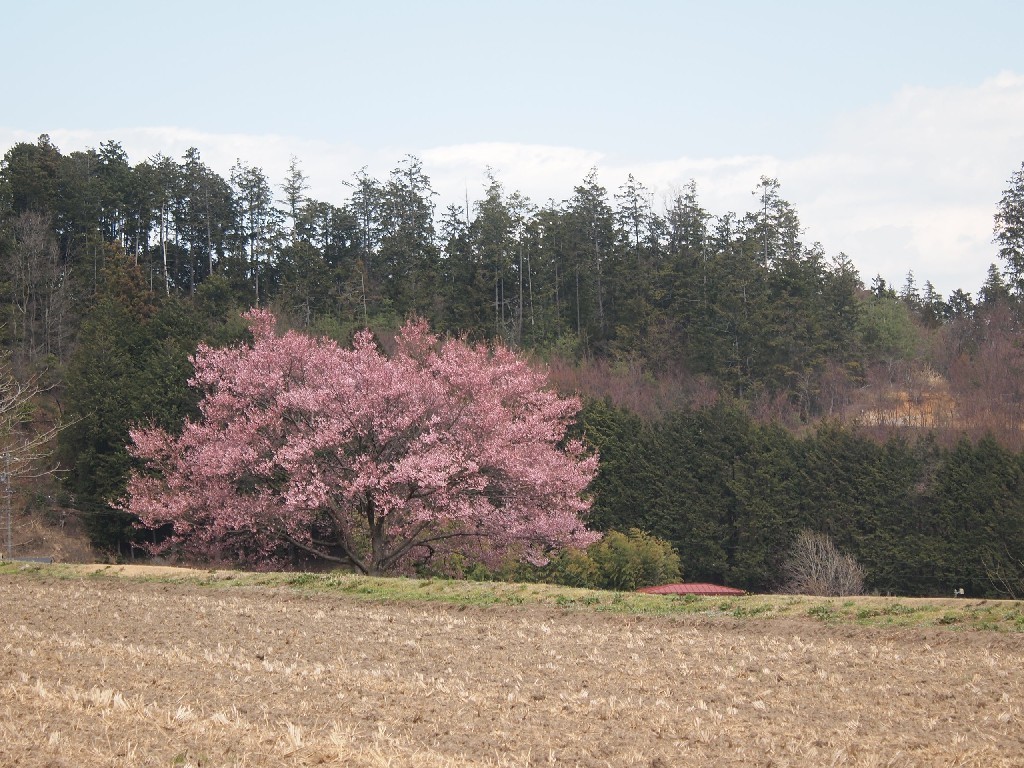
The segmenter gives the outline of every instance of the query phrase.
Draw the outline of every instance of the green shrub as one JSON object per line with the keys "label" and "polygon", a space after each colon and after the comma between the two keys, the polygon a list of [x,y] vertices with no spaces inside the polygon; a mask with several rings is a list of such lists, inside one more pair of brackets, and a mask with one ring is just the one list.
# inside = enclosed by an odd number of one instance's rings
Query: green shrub
{"label": "green shrub", "polygon": [[576,549],[565,549],[557,556],[548,567],[549,571],[549,580],[561,585],[585,588],[596,588],[599,580],[599,574],[597,565],[587,551]]}
{"label": "green shrub", "polygon": [[675,582],[681,578],[680,557],[669,542],[636,529],[632,529],[627,533],[611,531],[586,550],[563,550],[545,569],[544,580],[567,586],[625,591],[633,591],[641,587]]}

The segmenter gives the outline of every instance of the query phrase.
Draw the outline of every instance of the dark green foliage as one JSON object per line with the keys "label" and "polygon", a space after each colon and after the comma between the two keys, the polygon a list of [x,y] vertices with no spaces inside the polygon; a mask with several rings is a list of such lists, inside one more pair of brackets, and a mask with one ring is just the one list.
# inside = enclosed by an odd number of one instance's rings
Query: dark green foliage
{"label": "dark green foliage", "polygon": [[975,596],[1004,591],[998,575],[1012,572],[1024,559],[1024,456],[1011,454],[989,437],[973,445],[964,439],[950,452],[936,474],[934,492],[936,508],[935,522],[941,531],[945,550],[939,553],[951,582],[969,595]]}
{"label": "dark green foliage", "polygon": [[95,303],[83,322],[75,354],[67,367],[66,410],[69,426],[60,434],[59,447],[67,490],[73,495],[76,507],[85,514],[86,526],[95,546],[121,552],[135,538],[128,515],[111,509],[110,503],[120,497],[131,463],[127,453],[128,429],[135,424],[153,423],[174,430],[195,407],[196,395],[186,385],[191,372],[190,358],[203,330],[192,310],[173,298],[158,301],[147,292],[141,274],[123,255],[113,249],[108,255]]}
{"label": "dark green foliage", "polygon": [[52,144],[48,135],[42,134],[36,144],[18,143],[6,152],[0,173],[6,192],[8,203],[13,213],[36,212],[53,213],[56,209],[59,169],[61,161],[60,151]]}
{"label": "dark green foliage", "polygon": [[659,455],[654,442],[654,432],[650,424],[624,410],[615,408],[604,401],[593,401],[586,405],[578,418],[585,440],[599,449],[601,457],[598,475],[591,487],[596,498],[589,518],[591,525],[601,530],[624,527],[622,521],[632,520],[632,527],[644,527],[652,487],[656,487],[660,480],[657,468],[651,461]]}
{"label": "dark green foliage", "polygon": [[999,577],[1013,578],[1024,561],[1024,503],[1020,499],[1024,458],[1002,449],[989,437],[975,445],[964,440],[950,452],[925,439],[912,444],[895,437],[882,445],[838,424],[825,424],[808,437],[798,438],[776,425],[756,425],[741,409],[726,404],[695,411],[677,411],[658,421],[646,421],[603,403],[589,403],[580,416],[586,435],[602,455],[592,523],[604,530],[640,527],[673,543],[688,579],[721,583],[757,592],[781,588],[783,561],[801,529],[824,533],[866,568],[866,589],[909,594],[944,595],[959,587],[976,596],[999,594]]}
{"label": "dark green foliage", "polygon": [[1010,302],[1011,290],[996,264],[991,264],[988,270],[986,280],[979,291],[979,302],[986,307],[991,307]]}
{"label": "dark green foliage", "polygon": [[[435,194],[418,158],[406,157],[384,181],[356,172],[348,200],[339,205],[308,199],[306,177],[293,157],[279,208],[274,183],[259,169],[239,160],[227,180],[205,165],[197,148],[190,148],[180,160],[159,155],[133,166],[117,141],[64,155],[44,136],[35,144],[19,144],[9,150],[0,169],[0,223],[10,233],[14,217],[31,210],[52,223],[62,271],[72,282],[63,290],[85,302],[97,292],[107,242],[122,243],[152,293],[195,296],[205,281],[224,276],[234,303],[271,305],[299,327],[396,327],[409,313],[427,317],[438,330],[484,340],[498,338],[545,353],[575,356],[601,355],[620,365],[655,374],[684,371],[702,374],[741,400],[771,403],[807,423],[836,407],[837,395],[877,358],[891,353],[891,344],[865,339],[858,327],[860,281],[848,258],[826,259],[820,247],[801,244],[799,218],[775,179],[761,179],[755,212],[714,216],[702,208],[692,182],[660,215],[651,192],[632,175],[611,196],[592,169],[565,201],[537,209],[520,193],[508,193],[492,173],[481,198],[468,210],[451,207],[436,230]],[[0,249],[9,249],[13,240],[0,232]]]}
{"label": "dark green foliage", "polygon": [[744,461],[737,462],[732,483],[735,511],[729,521],[730,541],[729,566],[725,581],[730,584],[741,584],[750,591],[770,591],[779,585],[782,556],[790,545],[794,531],[808,523],[809,513],[805,497],[811,476],[806,469],[808,446],[807,441],[797,441],[776,425],[750,429],[748,433],[751,444]]}
{"label": "dark green foliage", "polygon": [[749,445],[750,419],[739,410],[729,405],[719,405],[709,409],[670,413],[658,431],[660,454],[658,458],[659,473],[663,476],[659,496],[653,504],[654,515],[647,528],[651,533],[670,539],[682,555],[684,572],[691,578],[727,584],[733,554],[736,546],[737,522],[742,513],[744,501],[737,484]]}

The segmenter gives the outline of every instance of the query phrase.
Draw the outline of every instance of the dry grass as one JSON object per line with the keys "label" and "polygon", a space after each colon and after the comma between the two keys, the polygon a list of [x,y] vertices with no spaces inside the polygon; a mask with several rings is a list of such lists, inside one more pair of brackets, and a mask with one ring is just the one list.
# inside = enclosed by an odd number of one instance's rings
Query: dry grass
{"label": "dry grass", "polygon": [[729,617],[744,619],[811,618],[831,626],[846,624],[887,627],[939,627],[956,630],[989,630],[1024,632],[1024,601],[944,598],[912,599],[873,596],[835,598],[798,595],[749,595],[741,597],[706,597],[625,593],[571,588],[539,583],[487,583],[441,579],[371,578],[343,573],[261,573],[130,564],[42,565],[0,562],[0,575],[6,573],[72,580],[113,577],[182,584],[191,584],[217,590],[258,587],[275,587],[307,592],[341,594],[372,601],[436,602],[458,606],[515,606],[530,605],[642,615],[686,615],[713,618]]}
{"label": "dry grass", "polygon": [[15,557],[27,557],[40,556],[52,558],[55,562],[72,563],[92,563],[96,558],[96,554],[91,547],[76,513],[65,509],[53,509],[47,511],[46,515],[27,513],[15,513],[12,522],[13,537],[12,548]]}
{"label": "dry grass", "polygon": [[[346,592],[268,586],[224,589],[187,582],[187,578],[234,583],[241,575],[170,572],[185,582],[71,576],[71,571],[0,569],[0,609],[4,613],[0,657],[0,766],[488,766],[861,765],[865,766],[1020,765],[1024,749],[1023,634],[951,631],[943,628],[875,628],[813,615],[822,600],[791,604],[796,618],[736,618],[720,610],[652,616],[559,605],[454,605],[446,602],[365,600]],[[883,610],[891,602],[836,603],[833,612]],[[409,582],[406,589],[426,591],[435,584]],[[756,612],[768,600],[756,598],[744,610]]]}

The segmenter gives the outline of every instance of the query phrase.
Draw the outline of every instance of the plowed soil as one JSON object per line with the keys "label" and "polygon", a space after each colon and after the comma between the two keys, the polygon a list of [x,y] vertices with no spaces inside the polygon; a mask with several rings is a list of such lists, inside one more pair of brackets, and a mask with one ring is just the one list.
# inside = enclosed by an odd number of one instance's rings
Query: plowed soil
{"label": "plowed soil", "polygon": [[537,607],[465,608],[432,604],[364,602],[348,596],[263,588],[227,589],[93,577],[71,580],[4,576],[0,578],[0,766],[496,766],[559,765],[929,766],[946,765],[1008,766],[1024,764],[1024,639],[1020,634],[829,627],[814,621],[642,617]]}

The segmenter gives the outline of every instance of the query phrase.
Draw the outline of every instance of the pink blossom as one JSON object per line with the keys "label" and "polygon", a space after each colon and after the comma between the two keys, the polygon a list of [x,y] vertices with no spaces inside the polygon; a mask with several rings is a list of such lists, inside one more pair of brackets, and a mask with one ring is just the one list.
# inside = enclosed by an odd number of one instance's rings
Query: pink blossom
{"label": "pink blossom", "polygon": [[558,547],[586,545],[599,538],[581,522],[591,506],[585,492],[596,472],[598,459],[575,440],[560,447],[580,404],[577,398],[562,398],[548,388],[545,373],[534,369],[511,350],[437,339],[423,321],[412,320],[401,329],[393,356],[382,355],[369,332],[357,333],[352,349],[294,332],[276,335],[274,315],[260,309],[246,313],[254,343],[223,349],[200,346],[195,356],[193,385],[203,391],[199,421],[186,423],[178,438],[158,429],[133,430],[130,450],[147,468],[131,477],[124,507],[149,528],[171,527],[173,532],[158,548],[196,557],[227,559],[269,567],[314,560],[350,565],[366,573],[405,571],[443,553],[490,561],[511,554],[539,563]]}

